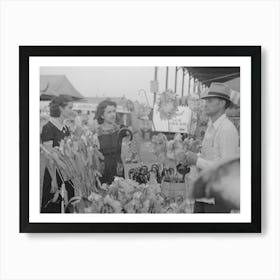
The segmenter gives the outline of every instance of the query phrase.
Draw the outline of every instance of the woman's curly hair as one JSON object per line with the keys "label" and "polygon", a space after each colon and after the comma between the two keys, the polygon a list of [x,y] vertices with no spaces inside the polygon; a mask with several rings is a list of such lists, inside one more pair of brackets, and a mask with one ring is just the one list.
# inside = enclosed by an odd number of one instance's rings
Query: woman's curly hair
{"label": "woman's curly hair", "polygon": [[61,113],[60,107],[64,108],[65,107],[71,102],[73,101],[71,97],[62,95],[55,97],[51,100],[51,101],[49,105],[50,111],[50,116],[52,117],[56,117],[56,118],[60,117]]}
{"label": "woman's curly hair", "polygon": [[95,119],[97,120],[98,124],[102,124],[104,121],[104,114],[106,107],[110,106],[114,106],[116,109],[117,105],[116,102],[113,101],[109,99],[106,99],[104,100],[98,104],[95,115]]}

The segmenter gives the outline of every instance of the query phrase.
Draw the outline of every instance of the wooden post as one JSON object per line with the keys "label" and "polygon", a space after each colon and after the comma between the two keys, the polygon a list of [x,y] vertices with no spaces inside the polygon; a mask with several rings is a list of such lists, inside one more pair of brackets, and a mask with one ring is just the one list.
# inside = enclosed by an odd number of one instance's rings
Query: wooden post
{"label": "wooden post", "polygon": [[201,92],[202,88],[201,83],[202,82],[198,81],[197,89],[197,93],[199,97],[201,96]]}
{"label": "wooden post", "polygon": [[183,98],[184,94],[184,86],[185,72],[184,68],[182,68],[183,73],[182,80],[182,90],[181,95]]}
{"label": "wooden post", "polygon": [[205,89],[205,84],[202,84],[201,93],[201,94],[204,93]]}
{"label": "wooden post", "polygon": [[[155,67],[154,77],[154,81],[157,81],[158,67]],[[155,105],[156,101],[156,97],[157,93],[155,90],[154,95],[153,105]]]}
{"label": "wooden post", "polygon": [[175,70],[175,80],[174,91],[176,94],[177,88],[177,72],[178,70],[176,65]]}
{"label": "wooden post", "polygon": [[166,67],[166,88],[165,88],[167,92],[168,88],[168,77],[169,67]]}
{"label": "wooden post", "polygon": [[198,94],[199,88],[199,82],[196,78],[196,92],[194,93]]}
{"label": "wooden post", "polygon": [[189,76],[188,81],[189,81],[188,86],[188,95],[190,95],[190,88],[191,80],[191,76],[189,72]]}

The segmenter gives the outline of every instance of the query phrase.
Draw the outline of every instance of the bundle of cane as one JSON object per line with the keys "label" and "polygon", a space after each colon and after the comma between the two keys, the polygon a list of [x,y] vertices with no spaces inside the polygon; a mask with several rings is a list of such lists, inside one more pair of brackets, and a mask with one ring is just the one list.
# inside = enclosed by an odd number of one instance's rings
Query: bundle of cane
{"label": "bundle of cane", "polygon": [[98,149],[98,143],[96,143],[96,139],[91,135],[87,135],[83,134],[80,138],[74,136],[66,138],[60,142],[60,146],[48,150],[41,144],[41,148],[48,160],[47,166],[50,171],[52,179],[52,191],[56,191],[57,188],[56,173],[57,168],[61,173],[63,178],[71,183],[75,190],[75,195],[79,196],[88,197],[93,192],[97,193],[101,186],[99,179],[100,175],[101,164],[100,160],[102,160],[103,156]]}
{"label": "bundle of cane", "polygon": [[[58,176],[62,178],[69,179],[72,177],[69,169],[64,159],[61,155],[59,149],[56,147],[47,149],[44,145],[41,144],[40,147],[41,151],[45,157],[46,159],[46,166],[48,170],[52,180],[51,181],[51,193],[55,193],[58,189],[57,174],[58,172]],[[63,179],[62,182],[64,181]]]}
{"label": "bundle of cane", "polygon": [[[67,167],[67,163],[64,160],[64,159],[59,156],[59,150],[56,148],[48,149],[42,145],[40,147],[46,158],[46,166],[48,169],[49,173],[51,177],[51,193],[55,193],[54,194],[52,201],[53,202],[57,201],[57,200],[60,194],[61,198],[62,198],[61,203],[61,213],[65,213],[65,206],[68,202],[68,195],[65,186],[65,181],[69,179],[71,177],[69,171]],[[58,187],[57,176],[61,179],[61,183],[60,190]],[[75,189],[74,185],[72,183],[72,187]]]}
{"label": "bundle of cane", "polygon": [[70,167],[73,167],[73,171],[76,175],[74,179],[74,184],[76,183],[79,187],[79,191],[78,195],[82,196],[87,197],[93,192],[97,192],[97,194],[101,184],[100,185],[99,177],[101,177],[100,171],[101,169],[101,164],[100,160],[104,159],[102,154],[98,151],[99,143],[95,143],[96,139],[90,134],[87,135],[83,134],[79,139],[74,136],[69,138],[62,141],[60,147],[61,151],[65,156],[66,160],[70,163]]}

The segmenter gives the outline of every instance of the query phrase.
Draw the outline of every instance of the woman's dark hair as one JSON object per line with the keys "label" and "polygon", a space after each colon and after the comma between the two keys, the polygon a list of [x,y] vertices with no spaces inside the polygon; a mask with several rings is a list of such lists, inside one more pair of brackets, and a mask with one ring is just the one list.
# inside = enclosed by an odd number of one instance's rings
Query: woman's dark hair
{"label": "woman's dark hair", "polygon": [[104,100],[98,104],[95,115],[94,119],[95,118],[97,120],[98,124],[102,124],[104,121],[104,114],[106,107],[110,106],[114,106],[116,109],[117,105],[114,101],[113,101],[109,99],[105,99],[107,100]]}
{"label": "woman's dark hair", "polygon": [[62,107],[63,108],[67,106],[69,102],[72,102],[72,98],[68,96],[67,96],[59,95],[61,96],[54,97],[51,101],[49,105],[50,111],[50,116],[53,117],[60,117],[61,112],[60,107]]}

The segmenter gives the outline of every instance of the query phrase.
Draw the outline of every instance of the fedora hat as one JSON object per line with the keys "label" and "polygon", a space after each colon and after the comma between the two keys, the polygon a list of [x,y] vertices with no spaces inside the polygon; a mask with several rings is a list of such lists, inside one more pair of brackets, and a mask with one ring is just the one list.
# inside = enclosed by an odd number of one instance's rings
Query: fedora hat
{"label": "fedora hat", "polygon": [[222,83],[213,82],[210,86],[208,92],[206,96],[202,97],[202,99],[205,99],[214,97],[218,98],[222,98],[226,100],[231,102],[231,89]]}

